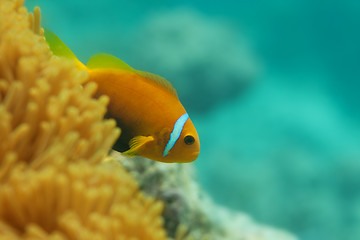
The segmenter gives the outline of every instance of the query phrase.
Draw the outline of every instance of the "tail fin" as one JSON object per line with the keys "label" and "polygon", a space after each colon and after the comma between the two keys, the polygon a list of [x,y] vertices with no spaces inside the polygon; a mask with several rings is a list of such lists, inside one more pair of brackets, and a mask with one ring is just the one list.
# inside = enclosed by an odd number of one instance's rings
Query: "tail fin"
{"label": "tail fin", "polygon": [[74,60],[76,64],[79,69],[86,69],[86,66],[78,60],[74,53],[51,31],[47,29],[45,29],[44,32],[45,39],[54,55],[58,56],[59,57],[63,57]]}

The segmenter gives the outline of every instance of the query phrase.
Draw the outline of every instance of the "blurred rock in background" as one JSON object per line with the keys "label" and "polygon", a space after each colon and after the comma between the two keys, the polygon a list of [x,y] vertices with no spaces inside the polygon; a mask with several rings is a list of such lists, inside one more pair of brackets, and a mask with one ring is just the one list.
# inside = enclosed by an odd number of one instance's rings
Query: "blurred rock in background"
{"label": "blurred rock in background", "polygon": [[144,25],[138,29],[132,42],[128,49],[131,62],[136,62],[138,68],[153,72],[163,76],[173,83],[178,92],[184,106],[194,112],[203,112],[213,108],[226,100],[232,99],[240,94],[257,76],[259,67],[254,55],[250,50],[247,43],[235,28],[222,19],[210,18],[193,9],[185,8],[180,8],[175,10],[158,12],[152,14],[144,21]]}

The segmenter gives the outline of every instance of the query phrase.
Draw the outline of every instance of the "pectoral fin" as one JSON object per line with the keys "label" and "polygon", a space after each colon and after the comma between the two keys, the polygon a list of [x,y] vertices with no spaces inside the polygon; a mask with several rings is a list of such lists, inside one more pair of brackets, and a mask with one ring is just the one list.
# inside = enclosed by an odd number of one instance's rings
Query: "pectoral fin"
{"label": "pectoral fin", "polygon": [[129,141],[130,149],[122,153],[128,157],[132,157],[139,154],[144,146],[148,143],[155,140],[154,139],[152,136],[137,136],[133,138]]}

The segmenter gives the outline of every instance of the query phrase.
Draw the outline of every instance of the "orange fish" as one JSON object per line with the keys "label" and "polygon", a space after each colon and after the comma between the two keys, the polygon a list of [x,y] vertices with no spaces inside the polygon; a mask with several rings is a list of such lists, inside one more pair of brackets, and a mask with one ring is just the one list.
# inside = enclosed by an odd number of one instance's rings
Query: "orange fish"
{"label": "orange fish", "polygon": [[182,163],[194,161],[198,156],[200,149],[199,137],[195,128],[186,111],[179,100],[176,91],[167,80],[157,75],[137,70],[134,69],[121,60],[111,55],[102,53],[93,55],[85,65],[80,62],[72,52],[55,34],[48,30],[45,30],[45,37],[53,54],[60,57],[65,57],[74,60],[79,69],[82,69],[88,72],[89,80],[97,83],[98,88],[95,96],[106,95],[110,98],[110,102],[108,106],[107,117],[114,118],[119,126],[122,130],[122,134],[112,148],[121,152],[127,156],[132,156],[139,155],[157,161],[169,163],[177,162]]}

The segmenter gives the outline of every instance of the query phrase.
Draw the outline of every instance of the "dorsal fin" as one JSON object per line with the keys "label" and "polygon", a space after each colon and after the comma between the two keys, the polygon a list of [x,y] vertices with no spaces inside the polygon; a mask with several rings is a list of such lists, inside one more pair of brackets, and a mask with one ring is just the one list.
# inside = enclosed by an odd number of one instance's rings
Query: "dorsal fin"
{"label": "dorsal fin", "polygon": [[103,53],[99,53],[90,57],[89,61],[87,63],[87,67],[91,69],[118,69],[125,70],[133,72],[135,72],[135,70],[123,61],[120,59],[116,57],[109,54]]}
{"label": "dorsal fin", "polygon": [[49,46],[51,51],[55,56],[68,58],[69,59],[74,60],[77,65],[79,69],[85,69],[85,66],[80,62],[72,51],[51,31],[47,29],[44,29],[44,35],[45,39]]}
{"label": "dorsal fin", "polygon": [[87,64],[87,67],[91,69],[117,69],[129,71],[135,73],[140,76],[145,78],[157,84],[162,87],[166,88],[168,90],[176,96],[177,96],[177,92],[176,91],[173,87],[170,82],[169,82],[164,78],[160,76],[155,74],[137,70],[134,69],[130,66],[120,59],[116,57],[109,54],[103,53],[99,53],[90,57],[90,58]]}
{"label": "dorsal fin", "polygon": [[44,34],[46,41],[54,55],[61,57],[65,57],[70,59],[77,60],[76,56],[53,32],[47,29],[44,29]]}
{"label": "dorsal fin", "polygon": [[176,96],[177,96],[177,92],[176,91],[170,82],[164,78],[156,74],[151,73],[143,71],[137,70],[135,70],[135,73],[139,74],[138,75],[143,77],[161,86],[162,87],[166,88],[168,90]]}

